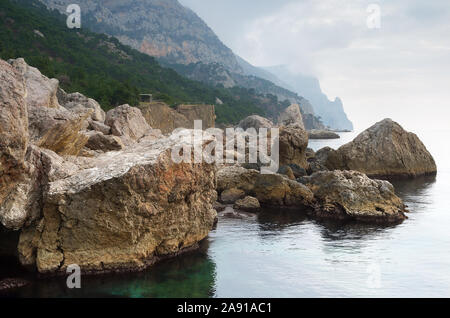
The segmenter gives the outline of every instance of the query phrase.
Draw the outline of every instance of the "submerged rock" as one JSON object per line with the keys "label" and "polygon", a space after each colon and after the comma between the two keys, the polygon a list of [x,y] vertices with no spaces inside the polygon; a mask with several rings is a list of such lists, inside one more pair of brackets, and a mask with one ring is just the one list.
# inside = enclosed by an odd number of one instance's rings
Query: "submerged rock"
{"label": "submerged rock", "polygon": [[312,174],[314,175],[300,179],[313,192],[317,202],[314,215],[321,218],[340,219],[354,219],[365,222],[398,222],[406,219],[405,213],[406,209],[401,199],[395,195],[393,186],[388,181],[376,180],[372,180],[362,173],[355,171],[323,171]]}
{"label": "submerged rock", "polygon": [[246,197],[235,202],[233,208],[241,211],[254,213],[259,211],[261,208],[259,201],[255,198],[250,196],[246,196]]}
{"label": "submerged rock", "polygon": [[351,142],[330,153],[327,158],[326,165],[330,170],[334,169],[345,170],[354,170],[362,172],[372,177],[412,177],[436,173],[437,169],[435,161],[424,145],[415,134],[407,132],[397,123],[388,118],[371,127],[362,133]]}

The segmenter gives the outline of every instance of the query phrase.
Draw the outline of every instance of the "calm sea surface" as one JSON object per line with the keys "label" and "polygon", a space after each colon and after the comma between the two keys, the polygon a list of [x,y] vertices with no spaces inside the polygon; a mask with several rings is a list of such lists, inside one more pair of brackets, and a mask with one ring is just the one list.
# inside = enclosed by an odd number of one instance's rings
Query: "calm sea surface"
{"label": "calm sea surface", "polygon": [[[65,287],[65,279],[37,280],[28,287],[9,294],[10,296],[47,297],[288,297],[450,297],[450,146],[450,131],[435,131],[416,132],[436,159],[439,172],[437,176],[394,183],[399,194],[410,208],[409,219],[397,226],[379,226],[361,225],[353,223],[319,222],[309,219],[300,213],[271,210],[241,219],[232,219],[221,216],[217,229],[212,232],[199,251],[161,263],[143,273],[89,277],[82,277],[82,290],[70,291]],[[342,133],[341,140],[311,141],[310,147],[317,150],[325,146],[336,148],[354,138],[356,133]]]}

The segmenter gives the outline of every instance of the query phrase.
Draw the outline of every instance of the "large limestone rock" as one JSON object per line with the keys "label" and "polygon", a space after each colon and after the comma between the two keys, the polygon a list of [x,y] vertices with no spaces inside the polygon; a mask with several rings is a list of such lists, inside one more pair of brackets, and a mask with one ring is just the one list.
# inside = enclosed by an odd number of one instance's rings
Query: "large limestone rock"
{"label": "large limestone rock", "polygon": [[131,144],[137,141],[145,135],[151,128],[146,121],[141,112],[139,108],[132,107],[126,104],[117,107],[107,112],[105,122],[105,124],[111,127],[111,133],[116,136],[121,137],[122,141],[127,145]]}
{"label": "large limestone rock", "polygon": [[312,192],[305,186],[284,176],[277,174],[260,174],[258,171],[236,166],[227,166],[220,169],[217,174],[217,190],[220,194],[230,189],[235,189],[242,190],[246,195],[256,197],[261,204],[266,206],[287,207],[296,207],[303,208],[313,206],[314,200]]}
{"label": "large limestone rock", "polygon": [[7,61],[23,76],[28,94],[26,100],[28,107],[36,107],[59,108],[60,106],[58,101],[57,94],[59,83],[58,79],[50,79],[41,74],[41,73],[38,69],[28,65],[23,58]]}
{"label": "large limestone rock", "polygon": [[66,94],[61,88],[58,93],[58,98],[60,103],[64,108],[78,112],[82,112],[86,110],[92,110],[92,114],[91,116],[92,120],[102,123],[105,121],[106,114],[102,109],[99,103],[92,99],[85,96],[80,93],[76,93]]}
{"label": "large limestone rock", "polygon": [[424,145],[415,134],[407,132],[397,123],[389,119],[385,119],[366,130],[351,142],[341,147],[336,151],[329,154],[325,165],[330,169],[349,170],[354,170],[362,172],[373,177],[398,177],[402,176],[411,177],[436,173],[437,169],[435,161]]}
{"label": "large limestone rock", "polygon": [[300,126],[296,125],[291,125],[289,126],[280,128],[279,145],[280,166],[295,164],[305,169],[309,166],[306,159],[306,151],[308,144],[308,135],[306,131]]}
{"label": "large limestone rock", "polygon": [[274,127],[274,124],[269,120],[265,118],[258,115],[253,115],[244,119],[239,123],[238,127],[244,129],[242,130],[246,130],[249,128],[254,128],[256,129],[265,128],[269,129]]}
{"label": "large limestone rock", "polygon": [[281,113],[278,119],[278,124],[281,126],[288,126],[293,124],[297,125],[303,129],[305,129],[302,116],[300,109],[300,106],[297,104],[292,104]]}
{"label": "large limestone rock", "polygon": [[[13,190],[23,177],[26,168],[25,161],[26,152],[28,145],[28,118],[26,104],[26,91],[22,77],[20,73],[4,61],[0,60],[0,207],[4,205],[6,199],[12,195]],[[0,220],[6,227],[15,226],[6,220],[11,218],[5,215],[5,210],[0,211]]]}
{"label": "large limestone rock", "polygon": [[374,180],[370,179],[365,175],[359,172],[353,171],[323,171],[316,173],[309,177],[301,178],[302,182],[310,188],[318,202],[314,215],[321,218],[340,219],[354,219],[365,222],[397,222],[405,219],[405,207],[401,199],[395,195],[393,186],[388,181]]}
{"label": "large limestone rock", "polygon": [[197,242],[205,238],[213,226],[216,216],[213,204],[217,198],[215,190],[215,164],[175,163],[171,158],[171,149],[180,144],[179,139],[172,137],[149,141],[143,141],[119,152],[109,152],[92,159],[83,159],[84,163],[78,162],[79,170],[67,177],[50,182],[43,203],[43,218],[22,232],[19,243],[19,254],[22,264],[37,268],[40,273],[64,272],[69,264],[79,264],[84,272],[95,272],[133,270],[142,269],[162,258],[174,255],[184,250],[195,247]]}

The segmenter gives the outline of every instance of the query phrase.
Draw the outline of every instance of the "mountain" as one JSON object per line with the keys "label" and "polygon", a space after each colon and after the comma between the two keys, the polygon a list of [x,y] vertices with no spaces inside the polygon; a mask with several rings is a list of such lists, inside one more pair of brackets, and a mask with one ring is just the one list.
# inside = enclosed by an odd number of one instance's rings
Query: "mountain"
{"label": "mountain", "polygon": [[345,112],[341,99],[337,97],[334,101],[330,101],[328,97],[323,92],[317,78],[300,74],[295,74],[289,71],[287,67],[283,66],[277,66],[273,67],[269,67],[264,69],[287,82],[288,87],[292,87],[293,90],[308,99],[312,104],[314,106],[315,114],[320,117],[324,124],[335,130],[353,130],[353,123],[348,118]]}
{"label": "mountain", "polygon": [[[249,89],[254,89],[255,93],[267,96],[272,100],[272,95],[277,97],[278,101],[287,101],[299,104],[303,113],[314,117],[314,110],[310,103],[302,97],[278,85],[279,80],[268,72],[254,67],[233,53],[193,11],[183,6],[176,0],[136,0],[132,1],[112,0],[97,2],[89,0],[81,0],[77,2],[80,6],[82,14],[82,25],[96,32],[102,32],[116,37],[123,43],[157,58],[165,66],[174,69],[180,74],[194,80],[203,82],[214,87],[218,86],[228,88],[238,86]],[[72,0],[40,0],[48,7],[64,13]],[[283,109],[278,107],[276,103],[267,110],[267,117],[276,118]],[[312,122],[321,122],[317,117]]]}
{"label": "mountain", "polygon": [[[214,87],[220,87],[231,88],[237,86],[249,89],[254,89],[254,93],[266,96],[276,96],[279,101],[287,101],[299,104],[304,115],[308,115],[313,129],[322,127],[319,116],[323,118],[324,123],[334,129],[350,129],[352,125],[347,119],[339,100],[331,102],[321,93],[320,86],[309,94],[310,90],[300,86],[306,81],[289,81],[284,77],[264,69],[255,67],[233,53],[231,49],[224,45],[206,23],[191,10],[183,6],[176,0],[106,0],[100,1],[78,0],[82,14],[82,25],[96,32],[106,33],[119,39],[122,43],[154,57],[165,66],[174,69],[180,74],[193,80],[200,81]],[[73,0],[39,0],[47,6],[64,14],[67,7]],[[283,110],[274,105],[266,110],[269,117],[276,118],[278,113]]]}
{"label": "mountain", "polygon": [[265,117],[272,108],[285,109],[286,104],[273,97],[259,94],[252,90],[239,87],[227,88],[215,87],[183,77],[171,69],[162,67],[155,58],[120,43],[118,39],[102,34],[91,32],[86,28],[70,30],[66,25],[67,17],[56,11],[50,11],[42,4],[36,0],[0,0],[0,58],[5,59],[22,57],[32,66],[39,68],[44,75],[58,79],[61,87],[69,93],[79,92],[98,101],[105,110],[127,103],[134,106],[139,102],[139,93],[152,93],[154,97],[171,105],[184,103],[213,104],[220,98],[220,105],[216,105],[217,123],[233,124],[254,113]]}
{"label": "mountain", "polygon": [[220,63],[233,72],[242,73],[242,70],[232,51],[222,43],[212,30],[191,10],[183,6],[176,0],[106,0],[102,1],[82,0],[40,0],[50,8],[56,9],[62,13],[66,12],[67,6],[72,3],[76,3],[81,7],[83,25],[97,32],[104,33],[117,37],[121,42],[151,56],[163,59],[169,63],[178,64],[187,64],[201,62],[206,63]]}

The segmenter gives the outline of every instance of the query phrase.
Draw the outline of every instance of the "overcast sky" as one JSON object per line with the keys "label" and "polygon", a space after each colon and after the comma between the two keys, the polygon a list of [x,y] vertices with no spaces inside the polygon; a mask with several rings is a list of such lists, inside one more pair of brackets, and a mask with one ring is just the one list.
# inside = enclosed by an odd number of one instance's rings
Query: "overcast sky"
{"label": "overcast sky", "polygon": [[[179,0],[194,11],[213,29],[223,42],[236,53],[256,66],[288,65],[292,71],[310,74],[318,77],[325,93],[332,99],[339,95],[343,100],[345,109],[357,128],[364,128],[386,117],[390,117],[404,125],[406,129],[415,130],[424,125],[433,128],[450,125],[450,0],[389,0],[383,1],[337,0]],[[370,13],[366,11],[372,3],[378,4],[381,11],[381,29],[371,29],[366,25]]]}

